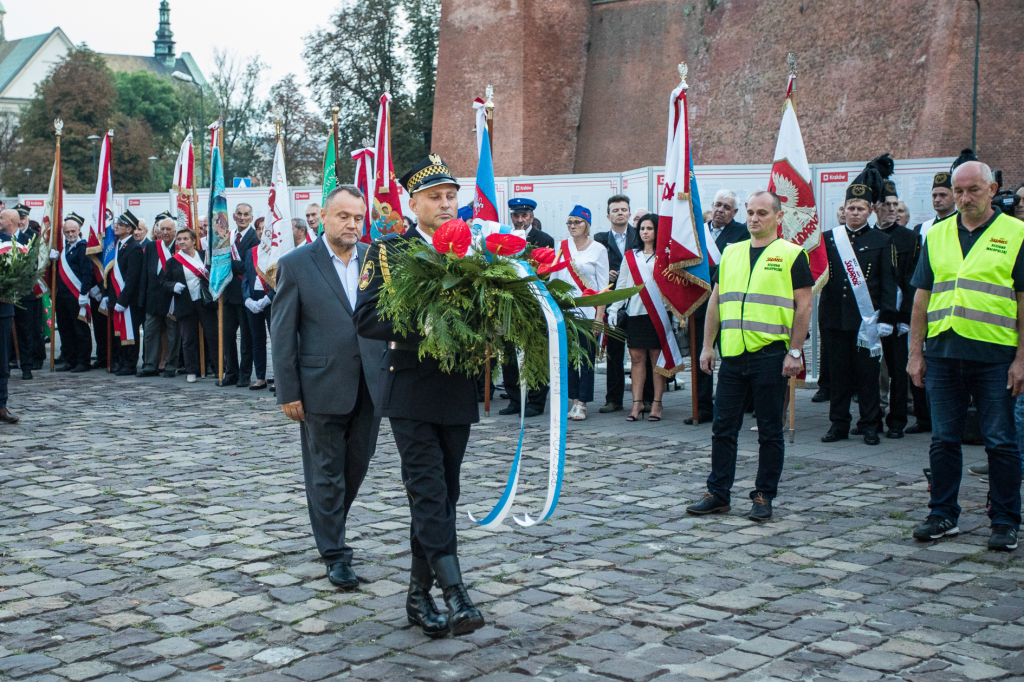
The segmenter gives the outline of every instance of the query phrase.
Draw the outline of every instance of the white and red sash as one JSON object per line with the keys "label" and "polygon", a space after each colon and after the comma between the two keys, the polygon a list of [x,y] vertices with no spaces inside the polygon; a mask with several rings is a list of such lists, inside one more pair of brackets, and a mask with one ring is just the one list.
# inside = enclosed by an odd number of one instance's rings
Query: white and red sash
{"label": "white and red sash", "polygon": [[717,266],[721,260],[721,253],[712,235],[710,227],[710,222],[704,222],[705,240],[705,244],[711,266]]}
{"label": "white and red sash", "polygon": [[28,247],[21,244],[12,240],[13,241],[0,242],[0,255],[4,254],[11,250],[16,245],[18,249],[21,253],[27,253]]}
{"label": "white and red sash", "polygon": [[[123,345],[131,345],[135,344],[134,332],[131,315],[131,306],[127,305],[122,313],[113,310],[113,316],[112,320],[115,334]],[[113,275],[112,282],[115,293],[115,299],[120,297],[125,285],[125,281],[119,265],[118,253],[116,253],[114,258],[112,271]]]}
{"label": "white and red sash", "polygon": [[257,274],[258,281],[255,284],[255,288],[265,292],[270,290],[270,286],[262,276],[258,267],[258,258],[257,249],[255,248],[251,250],[254,269]]}
{"label": "white and red sash", "polygon": [[197,255],[193,256],[189,256],[182,252],[178,252],[173,255],[174,259],[181,263],[185,270],[186,284],[188,284],[190,277],[198,278],[205,282],[209,282],[209,277],[203,262]]}
{"label": "white and red sash", "polygon": [[[80,280],[74,272],[67,259],[67,249],[62,249],[58,263],[58,274],[73,296],[79,298],[83,292],[81,291],[82,285]],[[91,320],[91,306],[88,305],[84,306],[80,306],[78,319],[89,324]]]}
{"label": "white and red sash", "polygon": [[173,252],[171,250],[161,239],[156,242],[157,246],[158,260],[158,267],[157,274],[162,273],[166,265],[167,260],[173,256]]}
{"label": "white and red sash", "polygon": [[562,241],[561,248],[562,258],[567,261],[568,265],[567,269],[576,285],[581,291],[580,297],[586,295],[588,291],[593,291],[589,286],[589,280],[579,271],[575,261],[572,257],[573,249],[574,245],[570,245],[570,240],[567,239]]}
{"label": "white and red sash", "polygon": [[311,228],[307,227],[306,240],[306,244],[311,243],[315,241],[318,236],[317,232]]}
{"label": "white and red sash", "polygon": [[639,294],[659,338],[662,350],[655,368],[661,375],[672,376],[683,369],[683,359],[675,337],[671,330],[671,321],[661,296],[660,290],[653,277],[646,277],[639,267],[635,257],[635,252],[631,249],[626,252],[624,257],[635,285],[644,284]]}

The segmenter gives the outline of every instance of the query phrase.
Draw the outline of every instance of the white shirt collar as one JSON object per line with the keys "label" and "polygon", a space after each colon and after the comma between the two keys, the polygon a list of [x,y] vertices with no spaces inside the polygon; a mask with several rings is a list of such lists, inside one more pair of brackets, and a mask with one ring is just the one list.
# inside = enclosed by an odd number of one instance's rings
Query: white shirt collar
{"label": "white shirt collar", "polygon": [[124,246],[127,242],[129,239],[133,239],[133,235],[129,234],[128,236],[123,239],[119,240],[118,243],[119,246]]}

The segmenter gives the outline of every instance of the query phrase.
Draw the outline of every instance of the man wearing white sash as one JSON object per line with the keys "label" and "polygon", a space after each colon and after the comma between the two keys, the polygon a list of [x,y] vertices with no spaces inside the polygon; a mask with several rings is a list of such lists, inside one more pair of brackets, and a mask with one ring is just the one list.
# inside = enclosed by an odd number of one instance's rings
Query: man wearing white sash
{"label": "man wearing white sash", "polygon": [[884,181],[872,161],[847,189],[845,205],[846,225],[827,232],[824,236],[830,271],[829,281],[822,290],[819,305],[823,345],[827,345],[831,376],[830,413],[831,429],[821,438],[822,442],[835,442],[849,437],[851,420],[850,405],[854,391],[858,392],[860,416],[857,426],[867,445],[878,445],[881,420],[879,392],[880,358],[882,354],[881,338],[892,334],[897,320],[896,253],[889,238],[883,231],[872,229],[867,223],[876,197],[881,198]]}
{"label": "man wearing white sash", "polygon": [[745,396],[752,391],[758,428],[759,452],[758,469],[749,517],[760,522],[770,520],[784,461],[783,417],[788,378],[797,376],[802,368],[802,350],[810,320],[814,280],[805,251],[777,235],[783,214],[780,198],[770,191],[753,192],[747,203],[748,228],[751,239],[726,247],[718,268],[708,307],[700,362],[702,370],[709,375],[715,364],[714,345],[721,329],[720,348],[723,355],[714,410],[711,465],[706,492],[698,502],[686,508],[689,513],[701,515],[729,511],[737,457],[737,438],[743,421]]}
{"label": "man wearing white sash", "polygon": [[154,239],[144,247],[143,289],[145,293],[145,315],[143,365],[137,376],[142,377],[153,377],[159,374],[162,336],[166,331],[168,342],[166,348],[167,356],[164,371],[164,378],[172,378],[176,375],[180,353],[180,336],[177,322],[168,316],[171,298],[161,287],[160,276],[175,252],[175,241],[176,222],[167,212],[156,217],[154,229]]}
{"label": "man wearing white sash", "polygon": [[85,220],[73,212],[68,214],[62,227],[65,245],[62,251],[51,250],[50,259],[56,261],[58,273],[55,301],[55,308],[62,352],[66,362],[55,371],[69,371],[73,373],[81,373],[89,370],[92,342],[88,321],[90,312],[88,292],[93,285],[93,265],[86,255],[86,241],[81,238],[81,228]]}
{"label": "man wearing white sash", "polygon": [[108,294],[108,308],[113,306],[113,320],[115,352],[115,375],[120,376],[132,376],[136,374],[139,357],[139,327],[144,315],[144,307],[139,305],[143,265],[143,249],[133,235],[139,220],[128,209],[115,221],[114,232],[116,240],[115,257],[110,267]]}

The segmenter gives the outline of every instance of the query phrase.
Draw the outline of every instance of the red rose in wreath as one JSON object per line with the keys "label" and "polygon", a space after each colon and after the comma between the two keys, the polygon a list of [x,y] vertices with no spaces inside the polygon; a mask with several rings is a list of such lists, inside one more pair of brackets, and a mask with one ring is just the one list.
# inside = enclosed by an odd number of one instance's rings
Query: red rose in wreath
{"label": "red rose in wreath", "polygon": [[523,252],[527,246],[527,242],[524,238],[510,234],[496,233],[486,237],[485,242],[488,250],[497,256],[513,256]]}
{"label": "red rose in wreath", "polygon": [[437,252],[442,253],[452,252],[459,258],[465,257],[472,242],[472,232],[468,225],[461,219],[454,219],[445,223],[436,230],[433,236],[433,245]]}

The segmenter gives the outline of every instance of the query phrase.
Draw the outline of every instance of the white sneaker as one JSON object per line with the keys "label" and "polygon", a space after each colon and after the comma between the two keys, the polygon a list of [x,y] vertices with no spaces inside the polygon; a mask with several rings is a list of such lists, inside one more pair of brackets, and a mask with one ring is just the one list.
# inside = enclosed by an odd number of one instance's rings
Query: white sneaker
{"label": "white sneaker", "polygon": [[196,383],[198,377],[194,374],[188,374],[186,380],[189,383]]}

